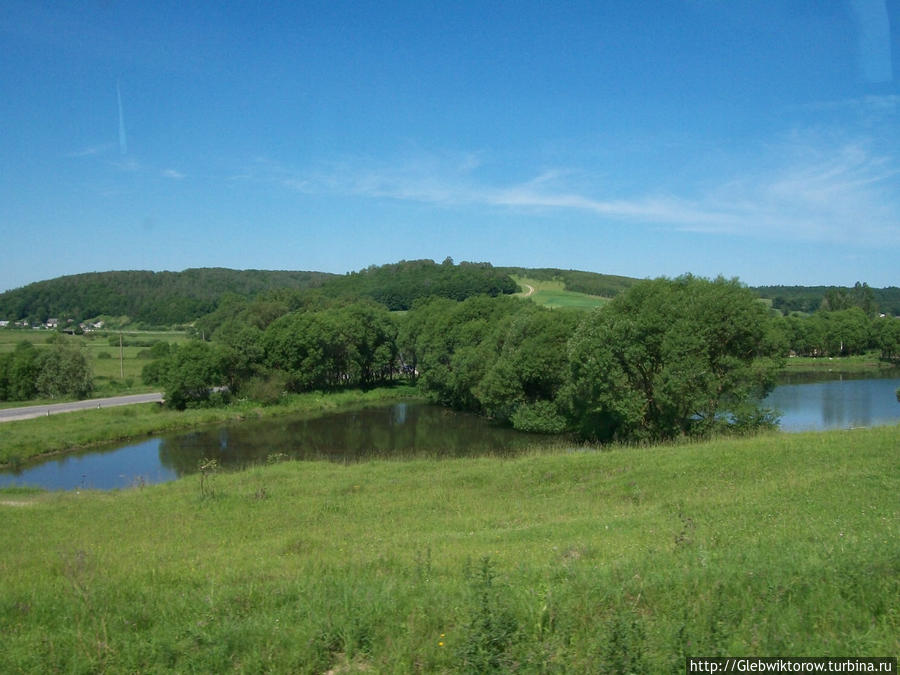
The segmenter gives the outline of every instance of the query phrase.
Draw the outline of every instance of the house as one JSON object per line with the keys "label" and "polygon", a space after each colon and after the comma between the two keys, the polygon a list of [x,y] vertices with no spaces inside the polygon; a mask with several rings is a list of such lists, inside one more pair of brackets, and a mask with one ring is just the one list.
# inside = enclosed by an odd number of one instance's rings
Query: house
{"label": "house", "polygon": [[7,320],[0,320],[0,328],[4,328],[8,327],[10,322]]}

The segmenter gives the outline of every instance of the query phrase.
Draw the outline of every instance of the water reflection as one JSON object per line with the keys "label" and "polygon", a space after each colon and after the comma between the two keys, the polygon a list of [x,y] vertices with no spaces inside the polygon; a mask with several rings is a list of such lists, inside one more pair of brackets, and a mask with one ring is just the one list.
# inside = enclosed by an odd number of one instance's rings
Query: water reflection
{"label": "water reflection", "polygon": [[[162,482],[195,472],[202,458],[215,459],[226,469],[266,462],[271,455],[285,455],[294,459],[354,462],[375,458],[446,457],[514,454],[534,445],[561,443],[566,439],[520,433],[492,425],[482,418],[431,405],[400,403],[311,419],[285,417],[245,422],[237,425],[170,435],[124,446],[118,445],[60,456],[20,470],[0,473],[0,485],[36,485],[51,489],[99,488],[112,489],[138,484]],[[900,386],[899,376],[891,378],[843,379],[779,385],[764,404],[782,411],[781,428],[786,431],[816,430],[900,423],[900,407],[894,391]]]}
{"label": "water reflection", "polygon": [[160,439],[159,462],[179,475],[195,471],[200,458],[213,458],[226,467],[265,462],[270,455],[282,453],[294,459],[354,462],[368,459],[425,456],[466,456],[492,454],[509,454],[537,444],[559,441],[547,437],[521,433],[491,425],[477,416],[428,405],[400,403],[387,407],[373,408],[313,419],[295,419],[265,420],[212,430],[199,431]]}
{"label": "water reflection", "polygon": [[880,379],[843,379],[803,384],[790,384],[777,387],[766,400],[764,404],[782,411],[781,429],[785,431],[820,430],[872,426],[900,422],[900,406],[895,393],[900,383],[900,378],[884,378]]}

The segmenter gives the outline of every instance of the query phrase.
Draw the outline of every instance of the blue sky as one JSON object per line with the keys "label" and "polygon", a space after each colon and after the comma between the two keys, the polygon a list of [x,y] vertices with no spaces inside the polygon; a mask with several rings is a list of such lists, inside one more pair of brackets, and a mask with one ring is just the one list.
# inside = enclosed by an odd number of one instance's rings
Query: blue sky
{"label": "blue sky", "polygon": [[341,273],[374,264],[421,258],[489,261],[497,265],[570,268],[640,277],[667,275],[737,276],[748,284],[900,285],[900,0],[709,0],[553,2],[180,2],[3,0],[0,17],[0,291],[64,274],[117,269],[179,270],[194,267],[322,270]]}

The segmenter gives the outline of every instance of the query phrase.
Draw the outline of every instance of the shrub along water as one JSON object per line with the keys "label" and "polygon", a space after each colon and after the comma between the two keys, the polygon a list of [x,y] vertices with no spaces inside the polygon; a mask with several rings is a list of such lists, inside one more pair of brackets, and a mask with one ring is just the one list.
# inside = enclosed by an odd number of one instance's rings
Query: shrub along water
{"label": "shrub along water", "polygon": [[127,671],[430,672],[517,670],[528,672],[682,672],[684,655],[892,655],[900,651],[900,539],[896,528],[900,427],[817,434],[774,435],[657,447],[583,451],[509,459],[424,460],[343,464],[279,462],[238,473],[194,476],[168,484],[104,493],[37,493],[0,491],[3,527],[0,531],[0,635],[0,672]]}

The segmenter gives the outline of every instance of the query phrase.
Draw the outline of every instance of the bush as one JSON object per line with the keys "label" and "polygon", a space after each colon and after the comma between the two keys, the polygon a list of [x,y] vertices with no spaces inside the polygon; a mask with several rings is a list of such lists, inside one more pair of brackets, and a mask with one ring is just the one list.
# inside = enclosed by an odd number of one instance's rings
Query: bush
{"label": "bush", "polygon": [[249,399],[264,405],[270,405],[278,403],[282,395],[287,391],[288,385],[287,378],[283,373],[275,372],[266,375],[262,375],[253,377],[244,384],[241,389],[241,393]]}
{"label": "bush", "polygon": [[112,358],[112,356],[110,352],[104,351],[105,352],[100,352],[95,356],[99,360],[107,360]]}
{"label": "bush", "polygon": [[510,417],[514,429],[522,431],[549,434],[555,434],[562,433],[566,428],[566,421],[558,412],[554,403],[550,401],[538,401],[519,405]]}

